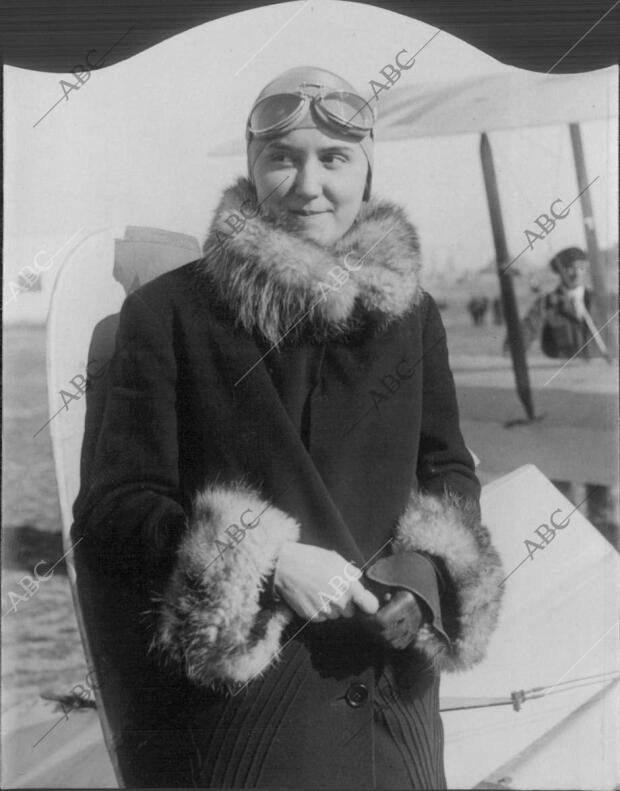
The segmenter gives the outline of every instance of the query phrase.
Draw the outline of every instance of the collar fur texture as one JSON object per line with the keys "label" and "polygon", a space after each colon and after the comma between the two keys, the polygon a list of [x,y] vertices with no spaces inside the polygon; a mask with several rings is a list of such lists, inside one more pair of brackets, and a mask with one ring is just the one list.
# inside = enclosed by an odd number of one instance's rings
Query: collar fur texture
{"label": "collar fur texture", "polygon": [[203,247],[203,257],[198,264],[200,272],[208,277],[219,299],[230,308],[239,325],[251,333],[259,332],[269,343],[278,344],[285,336],[294,337],[309,330],[314,339],[323,340],[366,326],[370,320],[382,326],[403,316],[417,304],[421,296],[419,243],[416,231],[401,208],[386,201],[373,199],[363,204],[355,221],[346,234],[327,248],[287,230],[285,217],[258,205],[255,190],[246,178],[241,178],[224,192]]}

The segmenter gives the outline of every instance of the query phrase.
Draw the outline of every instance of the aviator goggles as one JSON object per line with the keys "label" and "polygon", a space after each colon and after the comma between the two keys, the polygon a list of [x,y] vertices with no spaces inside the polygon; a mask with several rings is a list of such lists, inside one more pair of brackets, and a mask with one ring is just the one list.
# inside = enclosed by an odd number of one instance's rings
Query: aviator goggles
{"label": "aviator goggles", "polygon": [[[278,135],[291,130],[306,113],[309,106],[325,126],[339,132],[343,132],[350,136],[361,139],[371,132],[376,120],[375,113],[366,100],[354,93],[340,90],[326,90],[324,85],[312,83],[301,83],[299,91],[274,94],[258,101],[250,113],[247,124],[246,137],[265,137]],[[317,92],[313,94],[306,92],[305,87],[317,88]]]}

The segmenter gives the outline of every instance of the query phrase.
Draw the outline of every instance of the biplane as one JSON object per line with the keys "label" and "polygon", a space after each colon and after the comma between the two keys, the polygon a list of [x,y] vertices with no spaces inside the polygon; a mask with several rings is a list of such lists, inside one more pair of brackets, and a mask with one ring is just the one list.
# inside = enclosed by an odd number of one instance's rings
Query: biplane
{"label": "biplane", "polygon": [[[618,646],[618,553],[537,468],[529,464],[483,487],[482,514],[509,573],[503,583],[506,593],[500,622],[484,661],[472,671],[442,677],[441,700],[447,774],[450,788],[615,788],[620,781],[620,678]],[[89,670],[97,674],[101,658],[93,654],[88,611],[78,591],[70,539],[72,505],[79,489],[81,445],[85,429],[86,399],[77,399],[59,413],[59,393],[79,374],[84,374],[95,355],[101,363],[112,356],[118,313],[126,294],[161,273],[200,257],[199,243],[192,237],[156,229],[128,227],[108,229],[91,234],[68,253],[55,284],[48,321],[47,371],[50,415],[59,414],[50,423],[69,579]],[[438,86],[395,89],[381,106],[384,139],[479,131],[501,286],[509,326],[517,388],[529,418],[534,415],[523,352],[518,340],[518,317],[503,268],[509,260],[501,226],[501,215],[486,133],[491,129],[550,123],[576,123],[609,112],[610,70],[591,74],[556,77],[526,74]],[[14,742],[26,744],[26,748],[13,750],[5,742],[5,782],[15,787],[124,787],[115,755],[115,737],[108,715],[109,699],[103,688],[95,688],[96,709],[81,710],[55,730],[37,751],[35,764],[30,744],[58,715],[50,711],[40,712],[37,722],[14,731]],[[532,538],[543,524],[549,540],[532,551]],[[577,99],[588,88],[590,100],[585,105]],[[237,153],[229,147],[219,147],[217,154]]]}

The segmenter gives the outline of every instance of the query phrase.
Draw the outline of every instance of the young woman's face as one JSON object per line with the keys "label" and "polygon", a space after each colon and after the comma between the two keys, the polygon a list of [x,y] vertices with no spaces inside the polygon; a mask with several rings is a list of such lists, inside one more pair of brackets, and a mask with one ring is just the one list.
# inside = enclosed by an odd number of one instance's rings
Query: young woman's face
{"label": "young woman's face", "polygon": [[253,173],[259,203],[283,216],[286,229],[323,245],[330,245],[346,233],[355,219],[361,206],[369,165],[362,149],[357,143],[348,141],[315,128],[299,128],[270,141],[254,140],[252,144],[263,148],[255,161]]}

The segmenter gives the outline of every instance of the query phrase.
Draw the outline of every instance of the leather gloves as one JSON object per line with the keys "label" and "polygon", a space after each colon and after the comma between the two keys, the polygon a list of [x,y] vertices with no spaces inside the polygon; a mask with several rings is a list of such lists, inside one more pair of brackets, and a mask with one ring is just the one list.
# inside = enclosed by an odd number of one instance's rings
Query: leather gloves
{"label": "leather gloves", "polygon": [[365,572],[364,585],[375,594],[380,603],[380,608],[376,614],[359,614],[358,619],[367,630],[386,645],[397,650],[402,650],[411,644],[421,626],[426,625],[450,643],[449,637],[444,631],[441,616],[437,572],[431,561],[419,553],[408,551],[380,559]]}
{"label": "leather gloves", "polygon": [[377,589],[380,584],[376,583],[370,588],[383,604],[375,615],[359,614],[358,618],[363,625],[375,638],[394,649],[401,650],[410,645],[425,619],[422,611],[415,597],[410,591],[400,588],[389,588],[380,585],[387,590],[381,595]]}

